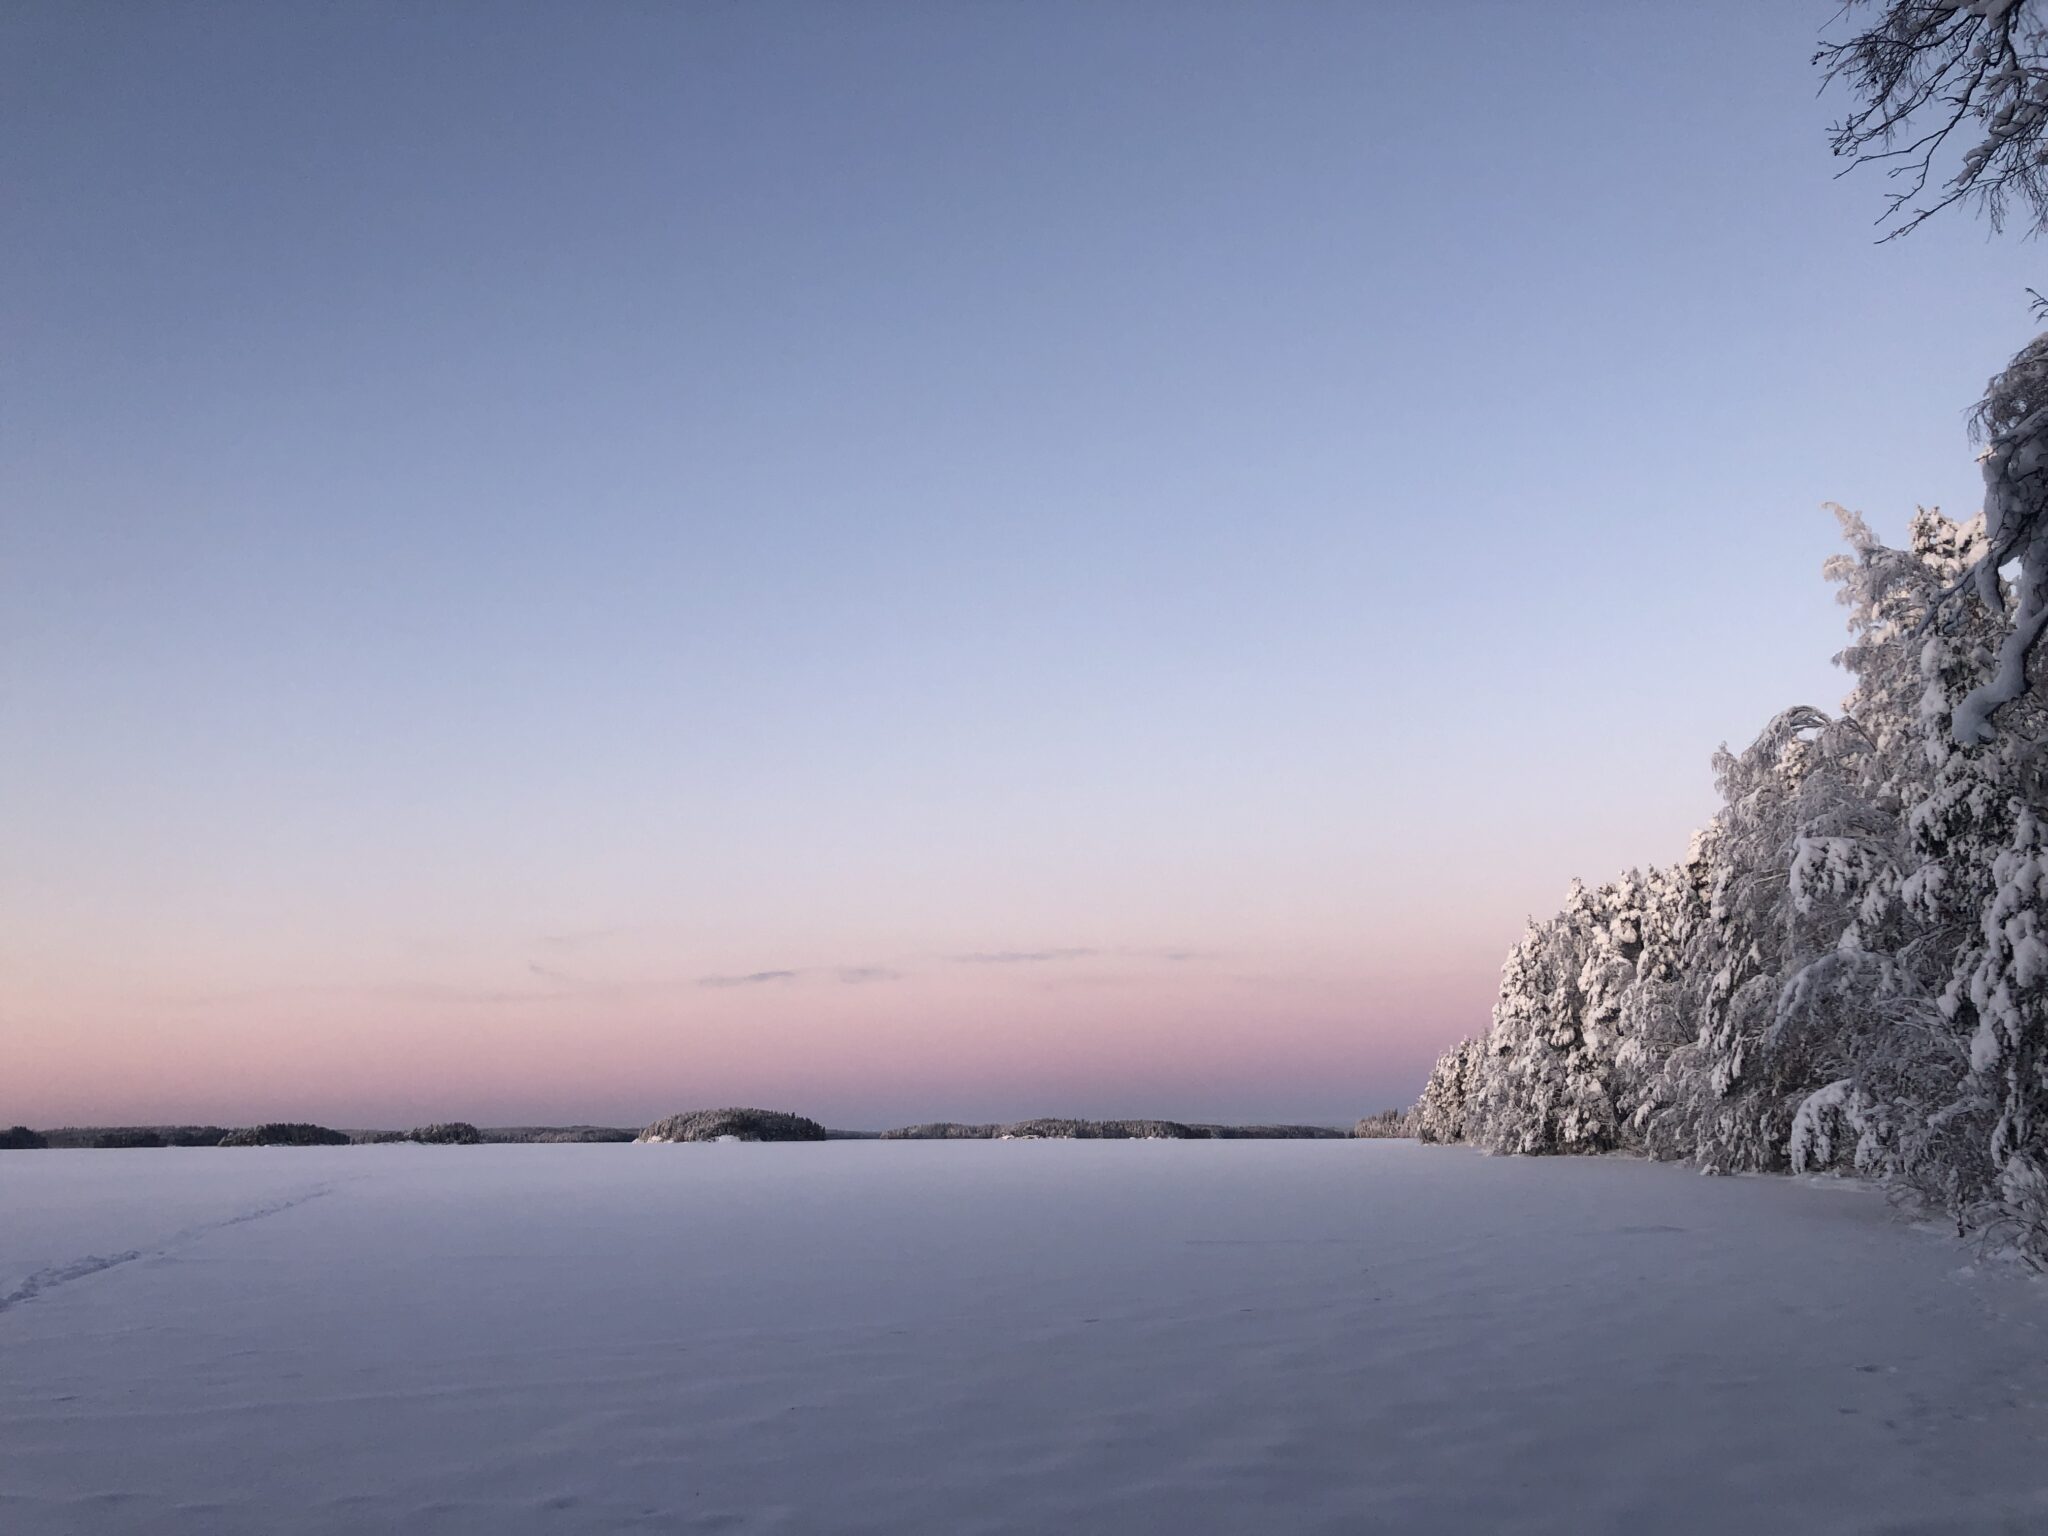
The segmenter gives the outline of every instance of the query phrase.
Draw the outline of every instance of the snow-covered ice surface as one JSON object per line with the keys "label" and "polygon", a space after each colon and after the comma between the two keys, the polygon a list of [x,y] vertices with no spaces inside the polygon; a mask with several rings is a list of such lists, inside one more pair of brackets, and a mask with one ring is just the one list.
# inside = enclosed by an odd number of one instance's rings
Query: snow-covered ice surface
{"label": "snow-covered ice surface", "polygon": [[1868,1190],[1796,1180],[1700,1178],[1678,1168],[1617,1159],[1509,1160],[1391,1141],[405,1147],[0,1153],[0,1530],[16,1536],[698,1532],[1027,1533],[1768,1533],[2048,1532],[2048,1287],[1896,1220]]}

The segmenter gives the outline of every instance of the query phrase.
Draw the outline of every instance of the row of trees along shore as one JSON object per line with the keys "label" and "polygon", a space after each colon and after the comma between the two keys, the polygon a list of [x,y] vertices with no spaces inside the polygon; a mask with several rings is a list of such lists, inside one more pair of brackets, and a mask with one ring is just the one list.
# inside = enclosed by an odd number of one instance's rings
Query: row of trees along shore
{"label": "row of trees along shore", "polygon": [[[1560,912],[1532,923],[1506,960],[1491,1029],[1441,1057],[1413,1114],[1419,1138],[1525,1153],[1631,1150],[1692,1161],[1708,1172],[1845,1169],[1880,1177],[1946,1211],[1959,1223],[2048,1264],[2048,690],[2029,685],[1984,717],[1972,705],[1994,689],[2015,631],[2009,583],[1998,579],[1984,517],[1960,524],[1926,509],[1913,518],[1906,550],[1886,548],[1852,513],[1840,513],[1850,549],[1827,566],[1850,613],[1851,643],[1837,658],[1855,681],[1838,714],[1803,706],[1782,711],[1747,748],[1715,755],[1721,808],[1678,863],[1571,888]],[[1995,601],[1979,601],[1977,577],[1996,580]],[[2040,369],[2039,343],[2015,366]]]}
{"label": "row of trees along shore", "polygon": [[[1839,511],[1848,549],[1825,567],[1849,613],[1850,644],[1837,658],[1853,685],[1838,713],[1802,706],[1779,713],[1750,746],[1714,758],[1721,807],[1678,863],[1570,888],[1562,910],[1531,925],[1507,957],[1490,1029],[1441,1057],[1410,1120],[1420,1138],[1519,1153],[1630,1151],[1692,1162],[1706,1172],[1855,1170],[1952,1217],[1958,1227],[2048,1268],[2048,687],[2048,336],[2039,337],[1992,380],[1975,414],[1985,485],[1983,513],[1960,523],[1925,509],[1912,519],[1905,549],[1888,548],[1853,514]],[[1956,204],[1973,205],[1997,227],[2017,210],[2037,235],[2048,230],[2048,34],[2039,0],[1853,0],[1842,14],[1871,18],[1860,33],[1822,48],[1816,61],[1857,100],[1833,134],[1837,153],[1888,175],[1887,240]]]}

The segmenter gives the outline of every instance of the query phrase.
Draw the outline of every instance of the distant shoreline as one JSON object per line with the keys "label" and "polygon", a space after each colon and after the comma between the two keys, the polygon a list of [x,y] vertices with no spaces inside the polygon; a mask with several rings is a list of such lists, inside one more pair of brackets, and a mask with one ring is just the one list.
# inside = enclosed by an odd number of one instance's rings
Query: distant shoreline
{"label": "distant shoreline", "polygon": [[[0,1150],[106,1150],[263,1145],[364,1145],[406,1142],[429,1144],[622,1144],[647,1139],[647,1129],[585,1124],[478,1127],[464,1122],[445,1122],[412,1130],[337,1128],[282,1122],[249,1127],[194,1124],[67,1126],[38,1130],[20,1126],[0,1130]],[[823,1140],[1165,1139],[1171,1140],[1332,1139],[1401,1135],[1400,1118],[1390,1112],[1365,1118],[1354,1127],[1308,1124],[1225,1124],[1144,1118],[1103,1120],[1045,1117],[1007,1122],[931,1122],[876,1131],[821,1127]]]}

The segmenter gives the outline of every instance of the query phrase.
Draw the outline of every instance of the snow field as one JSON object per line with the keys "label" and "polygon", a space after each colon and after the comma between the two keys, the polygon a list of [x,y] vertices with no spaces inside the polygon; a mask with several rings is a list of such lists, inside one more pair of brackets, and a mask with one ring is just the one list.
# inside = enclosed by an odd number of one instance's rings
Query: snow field
{"label": "snow field", "polygon": [[1627,1159],[1507,1159],[1399,1142],[1051,1142],[232,1149],[0,1153],[0,1529],[21,1536],[714,1532],[954,1533],[1975,1532],[2048,1530],[2048,1288],[1897,1220],[1869,1190],[1836,1182],[1704,1177]]}

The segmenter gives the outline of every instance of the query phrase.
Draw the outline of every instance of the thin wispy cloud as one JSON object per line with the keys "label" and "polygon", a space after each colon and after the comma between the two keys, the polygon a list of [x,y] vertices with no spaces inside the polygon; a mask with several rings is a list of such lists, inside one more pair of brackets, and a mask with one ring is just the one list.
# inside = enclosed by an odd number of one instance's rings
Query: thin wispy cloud
{"label": "thin wispy cloud", "polygon": [[1008,950],[976,952],[951,957],[958,963],[984,965],[1031,964],[1070,961],[1095,957],[1101,952],[1091,948],[1071,947],[1036,950]]}
{"label": "thin wispy cloud", "polygon": [[829,978],[841,984],[862,984],[892,982],[902,979],[903,973],[891,967],[879,965],[847,965],[838,967],[780,968],[741,974],[707,976],[699,979],[698,986],[728,988],[754,986],[816,978]]}
{"label": "thin wispy cloud", "polygon": [[1071,946],[1036,949],[1010,949],[972,952],[948,957],[957,963],[984,965],[1021,965],[1064,962],[1098,958],[1145,959],[1178,963],[1215,957],[1212,952],[1176,947],[1139,947],[1127,946],[1104,950],[1092,947]]}
{"label": "thin wispy cloud", "polygon": [[761,971],[738,975],[714,975],[700,978],[697,984],[702,987],[729,988],[756,986],[792,980],[799,976],[799,971],[787,969]]}

